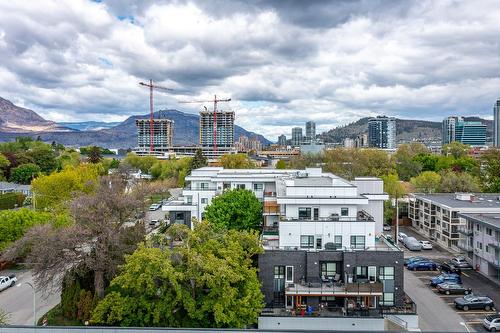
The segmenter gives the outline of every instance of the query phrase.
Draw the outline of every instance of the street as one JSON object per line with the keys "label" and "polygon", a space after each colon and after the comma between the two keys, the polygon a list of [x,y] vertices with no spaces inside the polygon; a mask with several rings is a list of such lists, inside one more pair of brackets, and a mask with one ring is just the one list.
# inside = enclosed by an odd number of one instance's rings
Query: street
{"label": "street", "polygon": [[[6,312],[9,316],[9,324],[20,325],[31,325],[34,323],[33,310],[33,292],[30,286],[25,283],[29,282],[33,284],[33,279],[30,271],[26,270],[5,270],[0,272],[0,275],[8,275],[12,273],[15,274],[18,280],[16,284],[20,285],[12,287],[0,292],[0,308]],[[45,296],[41,291],[36,291],[36,312],[37,320],[56,305],[60,302],[60,291]]]}
{"label": "street", "polygon": [[[422,331],[460,331],[465,332],[467,329],[458,323],[462,322],[466,323],[469,329],[483,332],[482,321],[486,315],[496,313],[500,304],[500,287],[474,270],[463,271],[461,276],[464,286],[472,288],[473,293],[477,295],[486,295],[493,299],[497,308],[493,311],[488,311],[479,310],[465,312],[454,308],[453,302],[455,298],[462,296],[460,295],[444,295],[437,293],[436,289],[430,287],[429,282],[430,278],[439,275],[440,271],[418,271],[416,272],[405,270],[405,291],[412,298],[416,304]],[[401,243],[405,253],[405,258],[413,256],[422,256],[430,259],[439,264],[450,259],[456,255],[434,244],[433,242],[433,249],[415,252],[407,250]],[[400,231],[421,240],[426,239],[410,228],[401,226]]]}

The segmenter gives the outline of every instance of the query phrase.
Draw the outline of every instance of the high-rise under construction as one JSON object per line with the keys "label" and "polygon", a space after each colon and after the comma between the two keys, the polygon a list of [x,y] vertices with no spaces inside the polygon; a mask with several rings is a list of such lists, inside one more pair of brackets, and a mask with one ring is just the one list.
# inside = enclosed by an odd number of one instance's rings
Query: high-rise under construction
{"label": "high-rise under construction", "polygon": [[137,119],[136,122],[138,138],[138,152],[145,153],[159,154],[168,152],[173,144],[173,128],[174,122],[169,119],[163,119],[153,119],[153,139],[152,152],[151,149],[151,133],[150,131],[151,119]]}
{"label": "high-rise under construction", "polygon": [[[212,111],[200,111],[200,125],[199,127],[200,133],[199,137],[201,146],[207,148],[229,148],[234,146],[234,123],[235,115],[233,111],[225,111],[217,110],[216,112]],[[216,130],[214,130],[214,122],[216,125]],[[214,121],[214,115],[215,116],[215,123]]]}

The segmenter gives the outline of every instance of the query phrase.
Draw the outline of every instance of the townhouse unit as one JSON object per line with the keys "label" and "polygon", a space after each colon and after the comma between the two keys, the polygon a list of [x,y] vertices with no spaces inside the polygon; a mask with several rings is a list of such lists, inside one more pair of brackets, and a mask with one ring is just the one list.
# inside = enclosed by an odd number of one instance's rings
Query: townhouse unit
{"label": "townhouse unit", "polygon": [[[464,219],[466,223],[459,227],[458,231],[462,236],[458,243],[458,247],[467,253],[467,256],[471,261],[475,269],[494,280],[500,283],[500,212],[498,213],[458,213],[459,218]],[[500,196],[496,198],[500,201]]]}
{"label": "townhouse unit", "polygon": [[409,194],[409,217],[412,221],[413,227],[424,236],[434,239],[442,246],[459,251],[458,243],[462,237],[458,230],[466,224],[465,219],[459,217],[459,213],[500,213],[500,205],[499,194],[471,193],[440,193],[436,194]]}

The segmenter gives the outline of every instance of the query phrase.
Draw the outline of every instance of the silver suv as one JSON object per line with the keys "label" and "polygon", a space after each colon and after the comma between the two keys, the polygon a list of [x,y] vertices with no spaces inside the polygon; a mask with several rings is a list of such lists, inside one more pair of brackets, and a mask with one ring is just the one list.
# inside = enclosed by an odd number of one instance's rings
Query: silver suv
{"label": "silver suv", "polygon": [[495,314],[497,315],[492,315],[486,316],[486,317],[483,321],[483,325],[488,331],[493,332],[500,330],[500,314]]}

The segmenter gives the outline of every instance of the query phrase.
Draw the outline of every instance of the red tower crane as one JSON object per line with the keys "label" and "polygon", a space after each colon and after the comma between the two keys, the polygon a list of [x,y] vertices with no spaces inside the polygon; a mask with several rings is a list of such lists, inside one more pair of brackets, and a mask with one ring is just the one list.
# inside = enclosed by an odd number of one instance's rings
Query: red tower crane
{"label": "red tower crane", "polygon": [[181,101],[178,103],[205,103],[212,102],[214,103],[213,110],[213,134],[214,152],[217,152],[217,115],[216,117],[217,111],[217,104],[220,102],[227,102],[231,101],[231,98],[225,99],[218,99],[216,95],[214,95],[214,99],[212,100],[205,100],[185,101]]}
{"label": "red tower crane", "polygon": [[154,135],[154,109],[153,94],[153,90],[173,91],[174,90],[169,88],[163,87],[152,83],[154,82],[150,78],[149,83],[139,82],[140,85],[144,86],[149,88],[150,94],[150,154],[152,154],[154,149],[154,143],[153,145]]}

